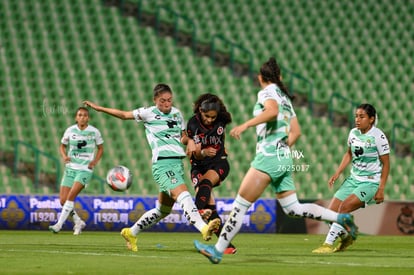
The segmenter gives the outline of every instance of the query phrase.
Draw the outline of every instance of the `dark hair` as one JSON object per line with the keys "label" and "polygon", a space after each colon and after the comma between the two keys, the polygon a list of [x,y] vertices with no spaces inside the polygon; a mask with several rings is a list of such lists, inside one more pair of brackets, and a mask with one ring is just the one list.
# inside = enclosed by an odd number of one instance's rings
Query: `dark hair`
{"label": "dark hair", "polygon": [[207,112],[213,110],[217,111],[217,119],[227,124],[232,122],[232,118],[230,113],[227,111],[226,107],[223,102],[219,97],[215,95],[210,93],[206,93],[199,96],[197,100],[195,101],[193,110],[195,114],[199,113],[201,109],[202,112]]}
{"label": "dark hair", "polygon": [[270,57],[269,60],[264,63],[263,64],[260,69],[260,73],[262,77],[263,81],[274,83],[282,90],[282,92],[292,100],[294,97],[289,91],[282,81],[281,78],[281,71],[279,65],[278,65],[276,60],[274,57]]}
{"label": "dark hair", "polygon": [[153,98],[155,98],[166,92],[168,92],[172,94],[172,91],[170,87],[166,84],[160,83],[155,86],[153,90]]}
{"label": "dark hair", "polygon": [[77,109],[75,113],[75,116],[77,116],[78,111],[82,110],[86,111],[89,116],[89,112],[88,108],[84,107],[81,107],[77,108]]}
{"label": "dark hair", "polygon": [[373,124],[376,125],[377,121],[377,114],[376,110],[373,105],[367,103],[363,103],[358,106],[357,109],[361,109],[365,111],[369,118],[374,117],[375,119]]}

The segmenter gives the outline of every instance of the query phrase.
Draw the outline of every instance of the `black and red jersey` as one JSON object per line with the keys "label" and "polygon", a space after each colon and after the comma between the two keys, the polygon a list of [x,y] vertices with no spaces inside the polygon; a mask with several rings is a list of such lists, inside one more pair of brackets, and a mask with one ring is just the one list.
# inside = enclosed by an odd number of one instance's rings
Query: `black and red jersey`
{"label": "black and red jersey", "polygon": [[201,144],[201,150],[208,147],[212,147],[217,150],[217,154],[213,157],[206,157],[202,160],[197,160],[192,155],[191,160],[192,164],[206,164],[206,162],[212,162],[228,158],[225,148],[225,130],[226,124],[218,119],[214,123],[213,125],[207,126],[204,125],[201,120],[200,114],[197,114],[190,118],[187,124],[187,135],[194,140],[195,144]]}

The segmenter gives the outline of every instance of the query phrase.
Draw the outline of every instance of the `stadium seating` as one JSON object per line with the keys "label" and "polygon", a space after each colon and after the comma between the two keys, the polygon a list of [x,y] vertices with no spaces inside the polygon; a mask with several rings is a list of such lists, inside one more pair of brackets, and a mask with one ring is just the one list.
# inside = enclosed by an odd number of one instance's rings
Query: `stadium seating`
{"label": "stadium seating", "polygon": [[[233,126],[250,117],[258,89],[248,77],[236,78],[228,68],[216,68],[209,58],[193,55],[190,48],[177,46],[171,37],[158,37],[151,27],[143,26],[133,17],[123,17],[118,8],[104,6],[102,1],[48,1],[1,1],[0,6],[4,16],[0,18],[0,37],[2,44],[0,63],[0,80],[6,92],[0,94],[1,121],[0,150],[12,151],[14,140],[23,140],[50,154],[58,156],[58,148],[64,129],[74,123],[74,112],[85,98],[110,107],[129,109],[152,104],[152,87],[159,82],[170,83],[175,93],[175,103],[188,118],[192,113],[192,103],[199,93],[214,92],[221,96],[233,115]],[[362,2],[302,1],[277,1],[264,0],[228,2],[222,1],[185,1],[137,0],[144,12],[155,13],[159,5],[166,5],[192,19],[197,27],[197,42],[208,43],[218,30],[225,37],[253,52],[255,70],[270,56],[275,56],[281,65],[312,80],[314,87],[313,98],[315,102],[327,104],[335,92],[356,102],[371,101],[379,112],[381,128],[390,134],[395,121],[411,128],[413,100],[409,76],[413,74],[413,44],[409,31],[413,13],[413,5],[404,1],[384,3],[371,0]],[[347,128],[334,128],[327,117],[315,118],[309,109],[297,108],[303,134],[295,148],[303,151],[305,157],[294,162],[310,166],[308,171],[294,174],[300,198],[330,198],[334,192],[326,187],[327,180],[339,164],[346,147]],[[127,193],[156,195],[157,189],[151,175],[150,153],[142,126],[132,121],[121,121],[104,114],[91,111],[91,124],[99,128],[105,139],[105,154],[95,173],[103,179],[108,169],[119,163],[132,168],[136,184]],[[251,128],[240,142],[228,138],[228,148],[232,169],[229,177],[217,191],[217,196],[234,196],[254,154],[255,132]],[[412,157],[399,158],[390,154],[393,167],[386,192],[388,199],[414,199],[413,184],[407,176],[412,166]],[[6,169],[2,192],[51,193],[50,189],[34,189],[30,179],[14,176]],[[108,188],[103,188],[98,178],[85,193],[112,193]],[[269,189],[264,196],[273,197]]]}

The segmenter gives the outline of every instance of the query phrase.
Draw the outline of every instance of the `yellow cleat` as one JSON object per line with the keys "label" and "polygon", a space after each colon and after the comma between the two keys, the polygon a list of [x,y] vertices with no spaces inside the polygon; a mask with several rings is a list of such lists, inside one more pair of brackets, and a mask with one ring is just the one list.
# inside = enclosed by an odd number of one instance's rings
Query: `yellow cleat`
{"label": "yellow cleat", "polygon": [[208,224],[204,226],[202,230],[201,229],[202,236],[205,241],[209,241],[210,240],[213,233],[219,229],[221,222],[222,221],[218,218],[211,220]]}
{"label": "yellow cleat", "polygon": [[137,237],[132,235],[130,228],[123,228],[121,232],[122,237],[126,240],[126,244],[128,249],[134,251],[134,252],[138,251],[137,244]]}
{"label": "yellow cleat", "polygon": [[327,254],[336,252],[335,251],[335,250],[334,246],[326,243],[325,243],[320,247],[318,248],[313,250],[312,253],[323,254]]}
{"label": "yellow cleat", "polygon": [[353,244],[354,241],[351,235],[347,235],[344,239],[340,241],[338,246],[334,249],[334,252],[341,252],[345,250],[348,247]]}

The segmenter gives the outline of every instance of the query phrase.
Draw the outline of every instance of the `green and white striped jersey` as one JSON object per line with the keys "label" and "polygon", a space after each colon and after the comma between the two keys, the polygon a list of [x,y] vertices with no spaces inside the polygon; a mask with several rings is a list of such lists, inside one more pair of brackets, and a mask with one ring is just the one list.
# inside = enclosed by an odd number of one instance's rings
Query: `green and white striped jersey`
{"label": "green and white striped jersey", "polygon": [[167,114],[162,113],[155,105],[150,107],[143,107],[133,110],[133,114],[136,121],[144,123],[147,140],[152,151],[152,163],[155,163],[159,158],[182,157],[186,156],[181,140],[181,135],[186,126],[182,115],[178,108],[172,107],[171,112]]}
{"label": "green and white striped jersey", "polygon": [[348,138],[348,146],[350,147],[352,154],[352,165],[351,174],[357,181],[379,182],[382,170],[382,164],[379,157],[382,155],[389,154],[390,150],[388,141],[384,133],[379,129],[373,126],[368,132],[364,134],[356,128],[353,128],[350,132]]}
{"label": "green and white striped jersey", "polygon": [[[258,99],[254,107],[253,115],[257,116],[263,112],[265,100],[274,100],[278,102],[279,111],[277,119],[260,124],[256,126],[257,144],[256,153],[262,152],[265,155],[275,155],[277,150],[281,144],[284,144],[290,130],[290,119],[296,116],[296,114],[290,100],[280,89],[276,84],[270,84],[262,90],[258,92]],[[288,149],[288,147],[284,145],[284,149]]]}
{"label": "green and white striped jersey", "polygon": [[67,155],[71,158],[70,162],[66,164],[66,167],[78,170],[85,170],[90,171],[88,164],[93,160],[95,156],[96,146],[104,143],[104,141],[99,130],[89,124],[84,130],[80,130],[77,124],[71,126],[66,129],[62,138],[61,143],[67,146]]}

